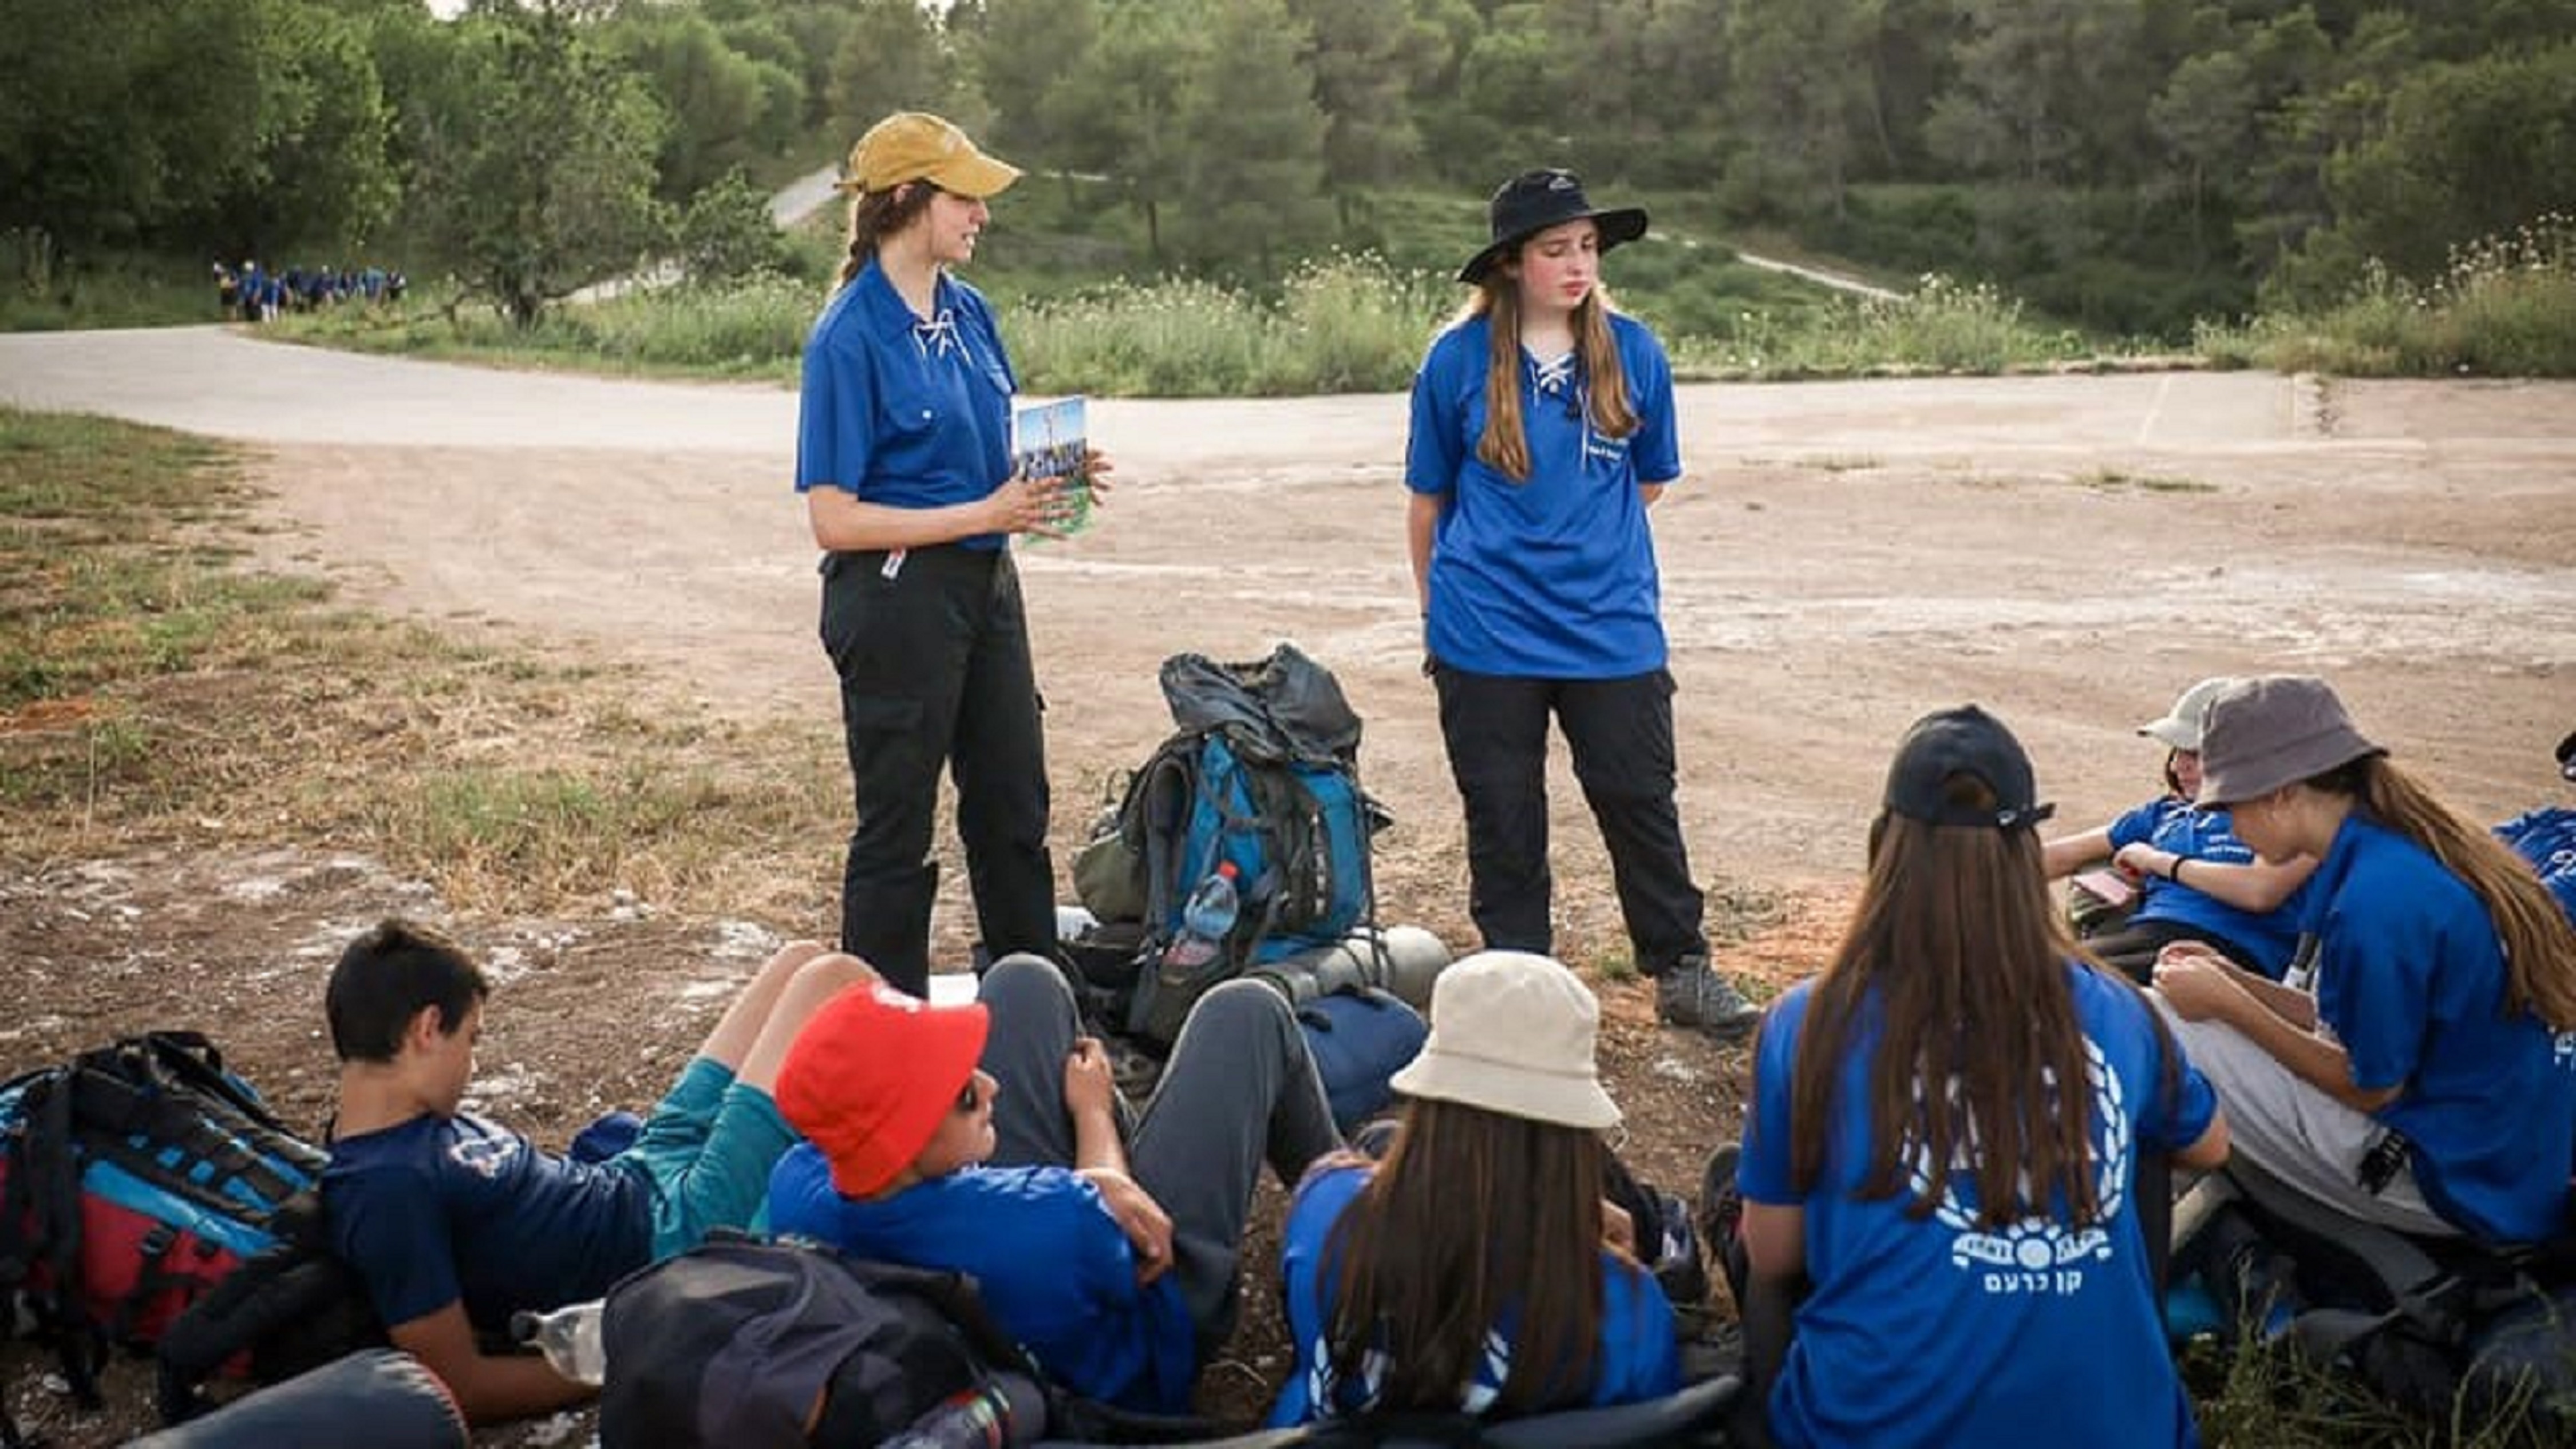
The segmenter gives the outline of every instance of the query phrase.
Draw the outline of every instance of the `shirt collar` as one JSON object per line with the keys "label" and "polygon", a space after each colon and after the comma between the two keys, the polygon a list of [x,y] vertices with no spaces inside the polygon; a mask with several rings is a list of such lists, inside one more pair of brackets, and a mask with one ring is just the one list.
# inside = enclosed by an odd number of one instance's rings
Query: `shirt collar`
{"label": "shirt collar", "polygon": [[[908,341],[912,329],[922,321],[893,287],[873,258],[863,268],[852,284],[861,289],[860,300],[864,303],[872,332],[888,343]],[[943,270],[934,283],[934,319],[941,314],[955,315],[958,297],[955,285]]]}

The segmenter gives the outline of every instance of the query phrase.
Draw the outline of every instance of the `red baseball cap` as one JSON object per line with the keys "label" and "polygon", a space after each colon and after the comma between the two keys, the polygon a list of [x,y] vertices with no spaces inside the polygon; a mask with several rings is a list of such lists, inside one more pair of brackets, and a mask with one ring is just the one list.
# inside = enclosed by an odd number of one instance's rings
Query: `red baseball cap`
{"label": "red baseball cap", "polygon": [[988,1011],[980,1001],[937,1007],[881,982],[846,987],[812,1016],[791,1045],[776,1082],[775,1100],[785,1120],[826,1155],[836,1191],[860,1198],[879,1191],[921,1154],[976,1068],[989,1030]]}

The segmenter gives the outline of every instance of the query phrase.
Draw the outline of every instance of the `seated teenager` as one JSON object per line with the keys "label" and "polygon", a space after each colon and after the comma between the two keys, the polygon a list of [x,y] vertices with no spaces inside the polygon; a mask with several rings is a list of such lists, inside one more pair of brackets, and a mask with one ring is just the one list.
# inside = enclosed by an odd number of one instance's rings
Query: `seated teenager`
{"label": "seated teenager", "polygon": [[2138,1172],[2149,1153],[2195,1168],[2222,1162],[2228,1139],[2211,1094],[2136,985],[2079,957],[2051,907],[2034,826],[2043,817],[2027,756],[2000,722],[1969,706],[1918,720],[1898,750],[1869,840],[1867,873],[1849,930],[1823,973],[1782,996],[1760,1030],[1738,1176],[1749,1397],[1746,1434],[1796,1446],[2029,1444],[2175,1446],[2197,1442],[2191,1410],[2167,1347],[2140,1192],[2163,1190],[2164,1175]]}
{"label": "seated teenager", "polygon": [[1185,1412],[1201,1362],[1233,1333],[1240,1242],[1264,1159],[1286,1184],[1341,1144],[1295,1017],[1280,993],[1254,981],[1227,982],[1206,993],[1187,1018],[1153,1096],[1122,1138],[1122,1110],[1103,1045],[1080,1035],[1076,1002],[1060,970],[1036,956],[1011,955],[985,974],[975,1003],[928,1005],[888,988],[850,991],[821,1011],[790,1052],[778,1086],[781,1111],[809,1139],[780,1160],[770,1187],[770,1227],[879,1260],[973,1275],[990,1315],[1063,1387],[1125,1409]]}
{"label": "seated teenager", "polygon": [[2279,984],[2238,971],[2208,952],[2176,947],[2158,965],[2154,982],[2227,1110],[2241,1155],[2294,1190],[2340,1213],[2405,1232],[2512,1244],[2553,1238],[2566,1229],[2572,1142],[2576,1144],[2576,932],[2528,866],[2493,836],[2441,803],[2359,732],[2331,687],[2318,678],[2277,676],[2241,681],[2213,700],[2206,718],[2202,803],[2230,806],[2241,838],[2267,860],[2319,857],[2302,954]]}
{"label": "seated teenager", "polygon": [[470,1419],[482,1423],[561,1407],[597,1391],[559,1376],[542,1357],[482,1353],[477,1335],[501,1335],[513,1313],[597,1298],[626,1273],[695,1244],[714,1226],[749,1227],[761,1206],[770,1169],[794,1139],[769,1095],[781,1060],[802,1021],[846,985],[874,979],[865,964],[806,942],[782,948],[734,1000],[627,1151],[601,1164],[578,1163],[538,1151],[527,1138],[462,1109],[491,987],[463,949],[427,927],[390,919],[351,943],[333,970],[325,1010],[340,1066],[338,1106],[321,1194],[334,1248],[360,1275],[394,1342],[440,1376]]}
{"label": "seated teenager", "polygon": [[1499,1416],[1642,1401],[1676,1392],[1681,1380],[1672,1306],[1623,1233],[1627,1220],[1600,1196],[1610,1153],[1600,1135],[1622,1119],[1596,1074],[1597,1001],[1567,967],[1537,954],[1487,950],[1444,970],[1434,985],[1427,1044],[1391,1082],[1408,1100],[1382,1162],[1349,1155],[1326,1160],[1298,1188],[1283,1233],[1284,1304],[1296,1359],[1269,1421],[1273,1426],[1382,1413],[1465,1411]]}
{"label": "seated teenager", "polygon": [[[2572,923],[2576,921],[2576,808],[2537,808],[2495,827],[2495,834],[2527,862],[2553,894]],[[2576,733],[2571,733],[2557,746],[2556,758],[2562,777],[2576,784]]]}
{"label": "seated teenager", "polygon": [[2097,828],[2048,840],[2042,853],[2048,875],[2054,879],[2107,860],[2137,885],[2142,895],[2134,908],[2107,929],[2086,929],[2083,942],[2093,956],[2144,983],[2161,948],[2178,941],[2204,942],[2244,968],[2278,979],[2296,947],[2303,898],[2299,894],[2317,863],[2307,856],[2276,864],[2259,860],[2236,836],[2226,809],[2201,807],[2194,801],[2201,781],[2201,719],[2208,702],[2233,681],[2220,677],[2200,681],[2178,697],[2168,715],[2140,726],[2136,732],[2164,744],[2166,793]]}

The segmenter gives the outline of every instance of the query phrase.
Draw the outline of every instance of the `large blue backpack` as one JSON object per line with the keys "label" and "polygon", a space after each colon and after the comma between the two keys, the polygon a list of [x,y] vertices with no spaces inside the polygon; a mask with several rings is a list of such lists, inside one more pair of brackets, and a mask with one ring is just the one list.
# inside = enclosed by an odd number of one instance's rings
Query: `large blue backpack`
{"label": "large blue backpack", "polygon": [[[1132,778],[1118,811],[1115,843],[1134,874],[1144,936],[1126,1014],[1127,1030],[1151,1045],[1168,1045],[1198,994],[1220,981],[1309,948],[1337,943],[1375,921],[1370,838],[1390,817],[1357,783],[1356,765],[1361,726],[1330,672],[1284,642],[1259,662],[1223,665],[1191,653],[1166,660],[1159,678],[1178,728]],[[1233,863],[1240,902],[1236,923],[1217,958],[1183,981],[1164,979],[1155,967],[1181,928],[1183,907],[1192,889],[1215,872],[1221,862]]]}

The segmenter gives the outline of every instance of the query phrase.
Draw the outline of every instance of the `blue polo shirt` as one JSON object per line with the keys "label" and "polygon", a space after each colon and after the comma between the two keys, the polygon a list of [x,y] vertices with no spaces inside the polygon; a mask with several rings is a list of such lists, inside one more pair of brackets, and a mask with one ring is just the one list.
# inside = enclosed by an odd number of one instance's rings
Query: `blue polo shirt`
{"label": "blue polo shirt", "polygon": [[1645,325],[1615,313],[1610,320],[1639,428],[1625,439],[1603,437],[1589,423],[1588,381],[1578,366],[1546,366],[1522,352],[1521,412],[1532,470],[1524,482],[1499,473],[1475,457],[1484,426],[1490,323],[1481,316],[1460,323],[1436,337],[1414,381],[1405,479],[1412,492],[1443,498],[1429,573],[1427,646],[1442,662],[1473,673],[1534,678],[1599,679],[1628,677],[1664,667],[1668,652],[1660,616],[1658,571],[1641,485],[1666,483],[1680,476],[1670,368],[1663,349]]}
{"label": "blue polo shirt", "polygon": [[2320,939],[2314,988],[2321,1018],[2348,1052],[2353,1082],[2363,1090],[2405,1089],[2376,1117],[2408,1139],[2415,1178],[2430,1205],[2456,1227],[2490,1242],[2530,1242],[2552,1237],[2565,1229],[2572,1145],[2576,1143],[2576,1033],[2555,1034],[2535,1016],[2506,1010],[2507,967],[2499,937],[2482,899],[2415,842],[2355,813],[2346,818],[2311,884],[2317,893],[2308,928]]}
{"label": "blue polo shirt", "polygon": [[[2296,949],[2309,887],[2305,882],[2274,911],[2262,913],[2246,911],[2186,885],[2160,876],[2145,881],[2143,900],[2130,918],[2133,923],[2162,920],[2213,933],[2249,952],[2270,978],[2279,979]],[[2224,809],[2201,809],[2169,795],[2125,813],[2111,824],[2107,832],[2114,849],[2142,841],[2177,855],[2232,865],[2252,864],[2255,854],[2232,834],[2232,816]]]}
{"label": "blue polo shirt", "polygon": [[[1323,1167],[1309,1173],[1296,1191],[1282,1235],[1284,1308],[1296,1358],[1267,1423],[1276,1428],[1366,1412],[1375,1400],[1376,1383],[1341,1381],[1332,1372],[1328,1338],[1340,1276],[1339,1259],[1329,1252],[1332,1228],[1371,1179],[1372,1167],[1354,1164]],[[1673,1312],[1659,1282],[1636,1265],[1604,1251],[1601,1319],[1587,1406],[1643,1402],[1675,1393],[1682,1387]],[[1496,1402],[1509,1373],[1515,1332],[1509,1312],[1490,1334],[1474,1382],[1461,1386],[1461,1408],[1480,1415]]]}
{"label": "blue polo shirt", "polygon": [[2576,924],[2576,809],[2536,809],[2495,827],[2496,835],[2531,864],[2542,882],[2552,891],[2572,924]]}
{"label": "blue polo shirt", "polygon": [[[911,509],[978,502],[1008,478],[1011,470],[1010,407],[1017,384],[986,302],[972,286],[940,273],[932,319],[918,317],[871,260],[823,309],[806,342],[802,373],[796,485],[800,493],[818,485],[839,487],[870,503]],[[996,533],[963,539],[964,546],[988,550],[1004,547],[1007,536]]]}
{"label": "blue polo shirt", "polygon": [[[2061,1214],[1979,1229],[1975,1181],[1954,1171],[1933,1212],[1915,1213],[1913,1192],[1867,1196],[1871,1135],[1869,1074],[1882,1030],[1875,1002],[1865,1003],[1846,1045],[1829,1121],[1792,1121],[1795,1061],[1814,983],[1797,985],[1771,1009],[1758,1042],[1738,1185],[1747,1201],[1802,1208],[1809,1295],[1795,1309],[1796,1332],[1766,1410],[1782,1446],[2080,1445],[2170,1449],[2198,1442],[2190,1406],[2169,1353],[2136,1203],[2136,1155],[2188,1146],[2207,1130],[2217,1109],[2209,1082],[2176,1053],[2174,1091],[2167,1091],[2165,1044],[2142,993],[2090,967],[2067,965],[2076,1017],[2089,1046],[2092,1147],[2103,1221],[2078,1229]],[[1792,1137],[1822,1133],[1828,1146],[1819,1178],[1803,1195],[1792,1183]]]}
{"label": "blue polo shirt", "polygon": [[865,1257],[972,1276],[994,1322],[1027,1350],[1048,1377],[1083,1395],[1136,1411],[1176,1414],[1187,1409],[1197,1366],[1196,1333],[1174,1273],[1139,1287],[1133,1248],[1092,1182],[1063,1167],[965,1168],[877,1200],[850,1199],[833,1189],[827,1160],[810,1142],[791,1149],[773,1171],[768,1211],[771,1230],[829,1244]]}

